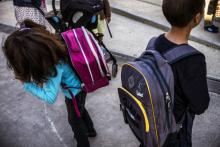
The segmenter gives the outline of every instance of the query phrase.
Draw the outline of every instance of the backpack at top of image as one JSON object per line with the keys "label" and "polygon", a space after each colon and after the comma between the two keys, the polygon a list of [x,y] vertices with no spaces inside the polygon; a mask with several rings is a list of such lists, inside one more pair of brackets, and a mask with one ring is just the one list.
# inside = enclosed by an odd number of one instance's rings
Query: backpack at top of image
{"label": "backpack at top of image", "polygon": [[179,128],[175,121],[175,119],[172,111],[174,103],[174,78],[171,66],[170,65],[179,61],[182,59],[192,55],[198,54],[200,53],[189,45],[181,45],[174,48],[170,50],[162,55],[155,49],[155,42],[156,38],[153,38],[149,43],[146,51],[138,58],[131,62],[124,64],[122,68],[121,75],[122,87],[118,89],[121,110],[122,110],[125,123],[128,123],[132,131],[139,141],[146,147],[162,147],[166,141],[168,135],[172,134],[177,132]]}
{"label": "backpack at top of image", "polygon": [[61,13],[63,17],[67,22],[74,14],[74,13],[78,12],[82,12],[87,14],[88,15],[93,15],[102,10],[103,10],[103,4],[101,0],[61,0],[60,3],[60,5]]}

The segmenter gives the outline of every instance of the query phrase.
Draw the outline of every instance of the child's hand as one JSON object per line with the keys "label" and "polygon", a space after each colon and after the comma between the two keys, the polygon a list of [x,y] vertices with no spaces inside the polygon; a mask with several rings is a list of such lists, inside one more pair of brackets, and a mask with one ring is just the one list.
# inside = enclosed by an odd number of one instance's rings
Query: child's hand
{"label": "child's hand", "polygon": [[43,88],[43,83],[39,83],[38,86],[42,88]]}
{"label": "child's hand", "polygon": [[105,18],[108,24],[109,22],[110,24],[111,18],[111,17],[107,17]]}

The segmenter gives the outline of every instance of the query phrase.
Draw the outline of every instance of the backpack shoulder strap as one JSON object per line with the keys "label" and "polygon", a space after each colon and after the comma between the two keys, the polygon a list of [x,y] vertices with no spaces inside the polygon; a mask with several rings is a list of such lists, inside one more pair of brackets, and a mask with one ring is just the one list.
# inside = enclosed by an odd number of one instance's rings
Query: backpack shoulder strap
{"label": "backpack shoulder strap", "polygon": [[173,64],[187,57],[194,55],[202,55],[202,53],[201,53],[197,50],[191,46],[186,44],[182,44],[184,45],[180,45],[164,53],[163,52],[163,57],[171,64]]}
{"label": "backpack shoulder strap", "polygon": [[[171,49],[166,52],[165,52],[161,55],[170,63],[168,64],[173,64],[183,59],[184,58],[194,55],[201,55],[203,54],[191,46],[187,44],[181,44],[183,45],[178,45],[178,46]],[[156,50],[156,49],[155,45],[157,37],[153,37],[149,42],[147,46],[147,50]]]}
{"label": "backpack shoulder strap", "polygon": [[152,37],[148,43],[146,50],[155,50],[155,44],[157,37],[153,37],[153,39]]}
{"label": "backpack shoulder strap", "polygon": [[35,8],[39,10],[38,11],[43,15],[41,16],[45,17],[45,13],[44,12],[40,7],[41,6],[38,6],[34,0],[31,0],[32,3]]}

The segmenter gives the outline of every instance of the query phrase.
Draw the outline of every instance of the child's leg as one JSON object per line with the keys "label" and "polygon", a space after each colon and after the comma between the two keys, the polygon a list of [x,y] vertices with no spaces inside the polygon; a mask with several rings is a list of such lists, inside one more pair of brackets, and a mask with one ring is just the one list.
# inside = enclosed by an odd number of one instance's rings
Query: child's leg
{"label": "child's leg", "polygon": [[206,0],[207,2],[207,4],[205,9],[204,22],[204,29],[209,32],[216,33],[218,33],[218,27],[217,27],[213,24],[213,20],[215,16],[216,12],[216,11],[218,0],[210,0],[210,2]]}
{"label": "child's leg", "polygon": [[214,14],[212,15],[216,15],[215,14],[218,2],[218,0],[210,0],[210,2],[208,8],[208,13],[207,11],[208,15]]}
{"label": "child's leg", "polygon": [[83,120],[85,125],[86,125],[88,132],[92,132],[95,131],[94,128],[94,126],[91,118],[85,107],[85,102],[87,93],[86,95],[86,93],[82,91],[82,92],[79,93],[76,97],[79,109],[81,113],[81,116]]}
{"label": "child's leg", "polygon": [[218,0],[210,0],[209,4],[208,2],[206,6],[204,19],[205,21],[205,25],[212,25],[213,18],[214,18],[217,6]]}
{"label": "child's leg", "polygon": [[218,18],[220,18],[220,1],[218,0],[217,6],[216,9],[215,17]]}
{"label": "child's leg", "polygon": [[195,116],[196,115],[192,113],[187,110],[185,116],[184,120],[182,124],[182,128],[180,130],[179,134],[180,142],[180,146],[183,147],[192,147],[192,129]]}
{"label": "child's leg", "polygon": [[92,30],[93,32],[98,38],[97,38],[100,43],[101,41],[102,43],[105,29],[105,23],[103,19],[102,21],[99,13],[97,16],[97,22],[98,20],[97,24],[97,28],[96,28]]}
{"label": "child's leg", "polygon": [[90,147],[90,146],[87,134],[87,130],[84,123],[83,119],[80,116],[80,118],[76,115],[73,104],[72,100],[71,100],[67,98],[65,99],[68,115],[68,119],[70,126],[71,126],[74,133],[75,138],[77,142],[77,147]]}
{"label": "child's leg", "polygon": [[98,15],[98,26],[97,27],[99,35],[100,34],[104,34],[105,30],[105,20],[100,18],[100,15]]}

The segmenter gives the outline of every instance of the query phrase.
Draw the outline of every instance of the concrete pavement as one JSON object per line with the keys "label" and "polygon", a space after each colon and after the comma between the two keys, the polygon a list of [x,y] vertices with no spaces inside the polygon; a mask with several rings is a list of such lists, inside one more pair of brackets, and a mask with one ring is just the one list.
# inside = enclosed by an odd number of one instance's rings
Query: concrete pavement
{"label": "concrete pavement", "polygon": [[[168,30],[170,26],[163,15],[161,5],[161,0],[151,1],[153,0],[125,0],[127,1],[121,0],[110,0],[113,12],[130,18],[152,26],[161,30],[166,31]],[[220,49],[220,45],[219,32],[218,34],[214,34],[207,32],[204,31],[203,26],[203,22],[192,32],[191,36],[191,40],[195,41],[201,44],[210,46],[214,48]],[[215,22],[218,26],[219,26],[219,22]]]}
{"label": "concrete pavement", "polygon": [[162,5],[162,1],[164,0],[152,0],[154,1],[150,0],[137,0],[139,1],[153,4],[154,5],[161,6]]}

